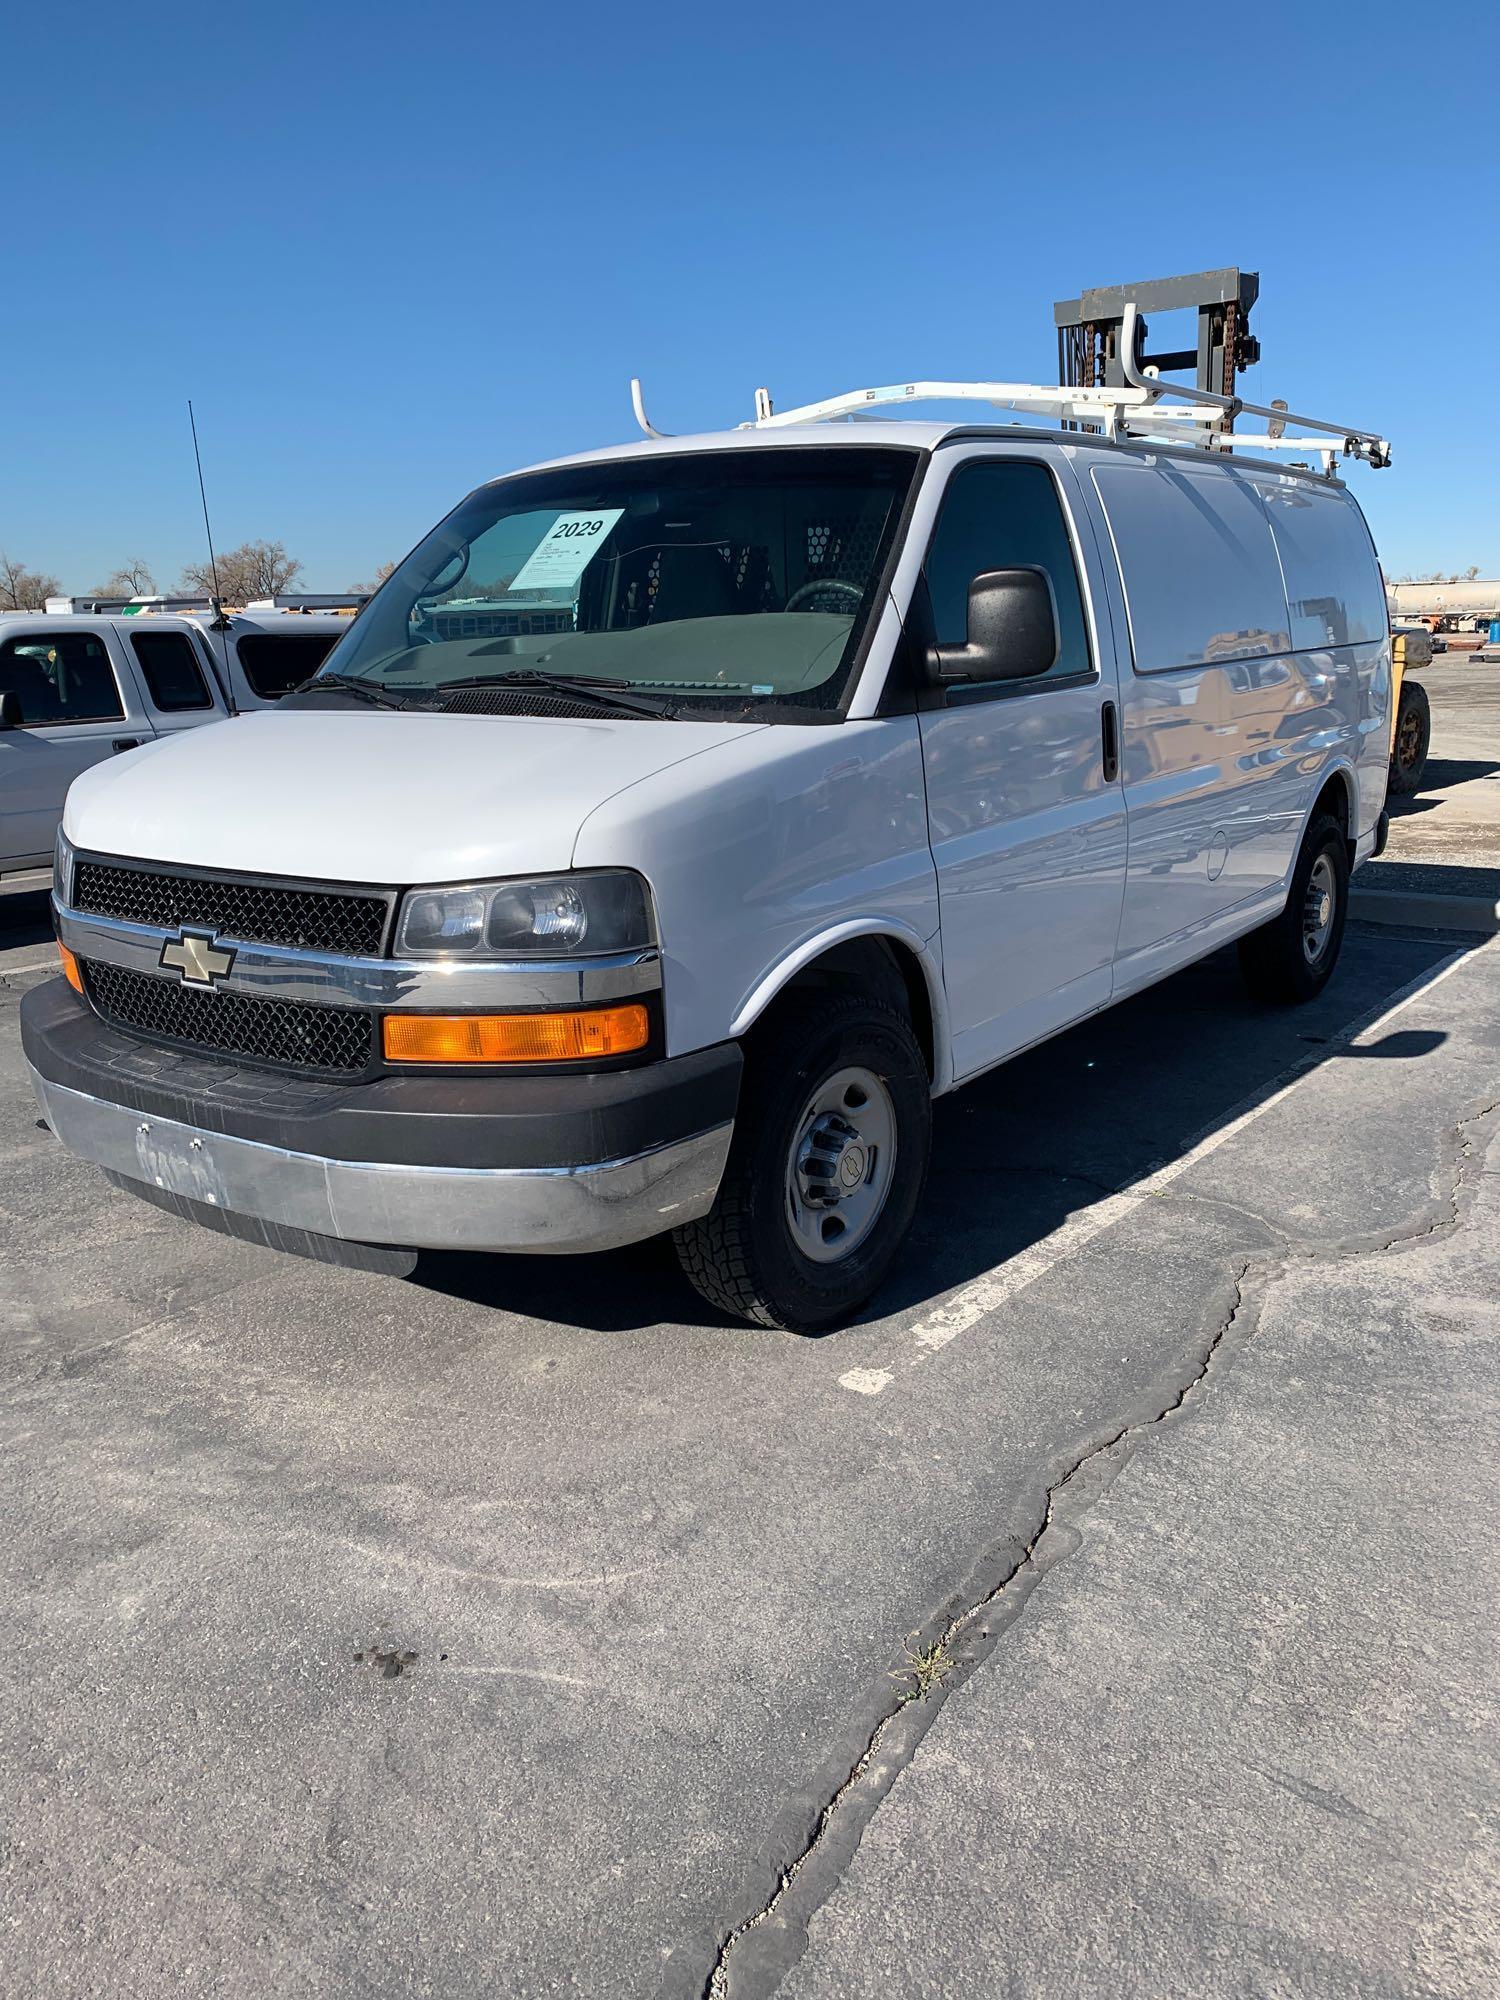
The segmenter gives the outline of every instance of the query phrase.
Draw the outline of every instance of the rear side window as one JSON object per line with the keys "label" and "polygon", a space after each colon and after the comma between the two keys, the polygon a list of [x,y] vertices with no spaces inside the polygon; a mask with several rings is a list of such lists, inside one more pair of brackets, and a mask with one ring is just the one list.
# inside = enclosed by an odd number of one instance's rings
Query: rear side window
{"label": "rear side window", "polygon": [[122,719],[124,710],[115,676],[103,638],[81,630],[17,635],[0,644],[0,691],[10,690],[19,697],[23,725],[60,724]]}
{"label": "rear side window", "polygon": [[1280,652],[1290,648],[1285,592],[1268,520],[1253,483],[1235,474],[1168,460],[1123,459],[1093,468],[1093,479],[1105,512],[1124,586],[1136,672],[1146,674]]}
{"label": "rear side window", "polygon": [[947,486],[925,568],[937,644],[958,647],[966,642],[968,591],[974,577],[990,569],[1024,566],[1041,568],[1051,580],[1058,613],[1060,640],[1058,659],[1047,675],[1022,683],[1027,689],[1092,671],[1081,591],[1067,526],[1052,478],[1042,466],[1023,462],[979,461],[961,466]]}
{"label": "rear side window", "polygon": [[1385,597],[1370,533],[1354,501],[1338,488],[1315,486],[1311,481],[1269,476],[1255,480],[1266,505],[1284,576],[1294,650],[1383,641],[1388,627]]}
{"label": "rear side window", "polygon": [[243,634],[236,642],[237,653],[249,685],[255,694],[264,699],[278,699],[303,683],[317,671],[335,642],[336,634],[284,634],[263,632]]}
{"label": "rear side window", "polygon": [[131,631],[131,643],[153,703],[162,713],[212,708],[212,699],[190,639],[181,632],[151,631]]}

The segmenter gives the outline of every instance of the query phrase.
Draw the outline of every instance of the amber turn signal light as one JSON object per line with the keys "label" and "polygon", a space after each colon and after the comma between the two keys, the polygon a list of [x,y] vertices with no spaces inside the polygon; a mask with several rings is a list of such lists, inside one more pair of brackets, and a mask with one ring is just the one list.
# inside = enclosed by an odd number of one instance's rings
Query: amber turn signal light
{"label": "amber turn signal light", "polygon": [[651,1031],[646,1006],[635,1003],[587,1010],[498,1015],[389,1014],[383,1019],[384,1058],[392,1063],[461,1064],[546,1063],[625,1055],[646,1047]]}
{"label": "amber turn signal light", "polygon": [[83,982],[77,959],[69,948],[59,942],[58,947],[63,973],[71,987],[82,997],[84,991]]}

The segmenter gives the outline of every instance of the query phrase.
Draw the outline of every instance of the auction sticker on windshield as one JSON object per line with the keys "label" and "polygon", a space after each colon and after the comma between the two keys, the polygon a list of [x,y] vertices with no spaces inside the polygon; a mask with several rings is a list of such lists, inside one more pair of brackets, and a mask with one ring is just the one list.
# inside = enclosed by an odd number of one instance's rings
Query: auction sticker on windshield
{"label": "auction sticker on windshield", "polygon": [[570,588],[577,583],[592,556],[623,514],[622,508],[583,512],[563,512],[511,582],[509,590]]}

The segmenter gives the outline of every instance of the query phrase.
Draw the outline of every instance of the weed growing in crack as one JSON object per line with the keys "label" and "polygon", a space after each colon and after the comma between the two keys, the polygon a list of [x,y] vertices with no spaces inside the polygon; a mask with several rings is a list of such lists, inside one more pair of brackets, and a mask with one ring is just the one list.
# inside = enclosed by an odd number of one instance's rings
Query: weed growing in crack
{"label": "weed growing in crack", "polygon": [[890,1677],[899,1681],[911,1681],[912,1685],[904,1689],[900,1699],[902,1705],[925,1698],[944,1683],[956,1669],[958,1663],[944,1639],[919,1652],[907,1651],[905,1667],[892,1673]]}

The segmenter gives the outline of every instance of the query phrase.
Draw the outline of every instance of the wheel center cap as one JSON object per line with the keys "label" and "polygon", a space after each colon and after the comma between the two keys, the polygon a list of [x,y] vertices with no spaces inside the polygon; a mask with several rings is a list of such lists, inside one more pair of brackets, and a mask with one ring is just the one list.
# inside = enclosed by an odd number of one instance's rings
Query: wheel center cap
{"label": "wheel center cap", "polygon": [[867,1166],[867,1157],[863,1146],[856,1143],[845,1148],[838,1165],[838,1178],[845,1190],[852,1190],[864,1180]]}
{"label": "wheel center cap", "polygon": [[1326,926],[1330,920],[1332,911],[1332,898],[1325,892],[1320,899],[1318,906],[1317,921],[1320,927]]}

